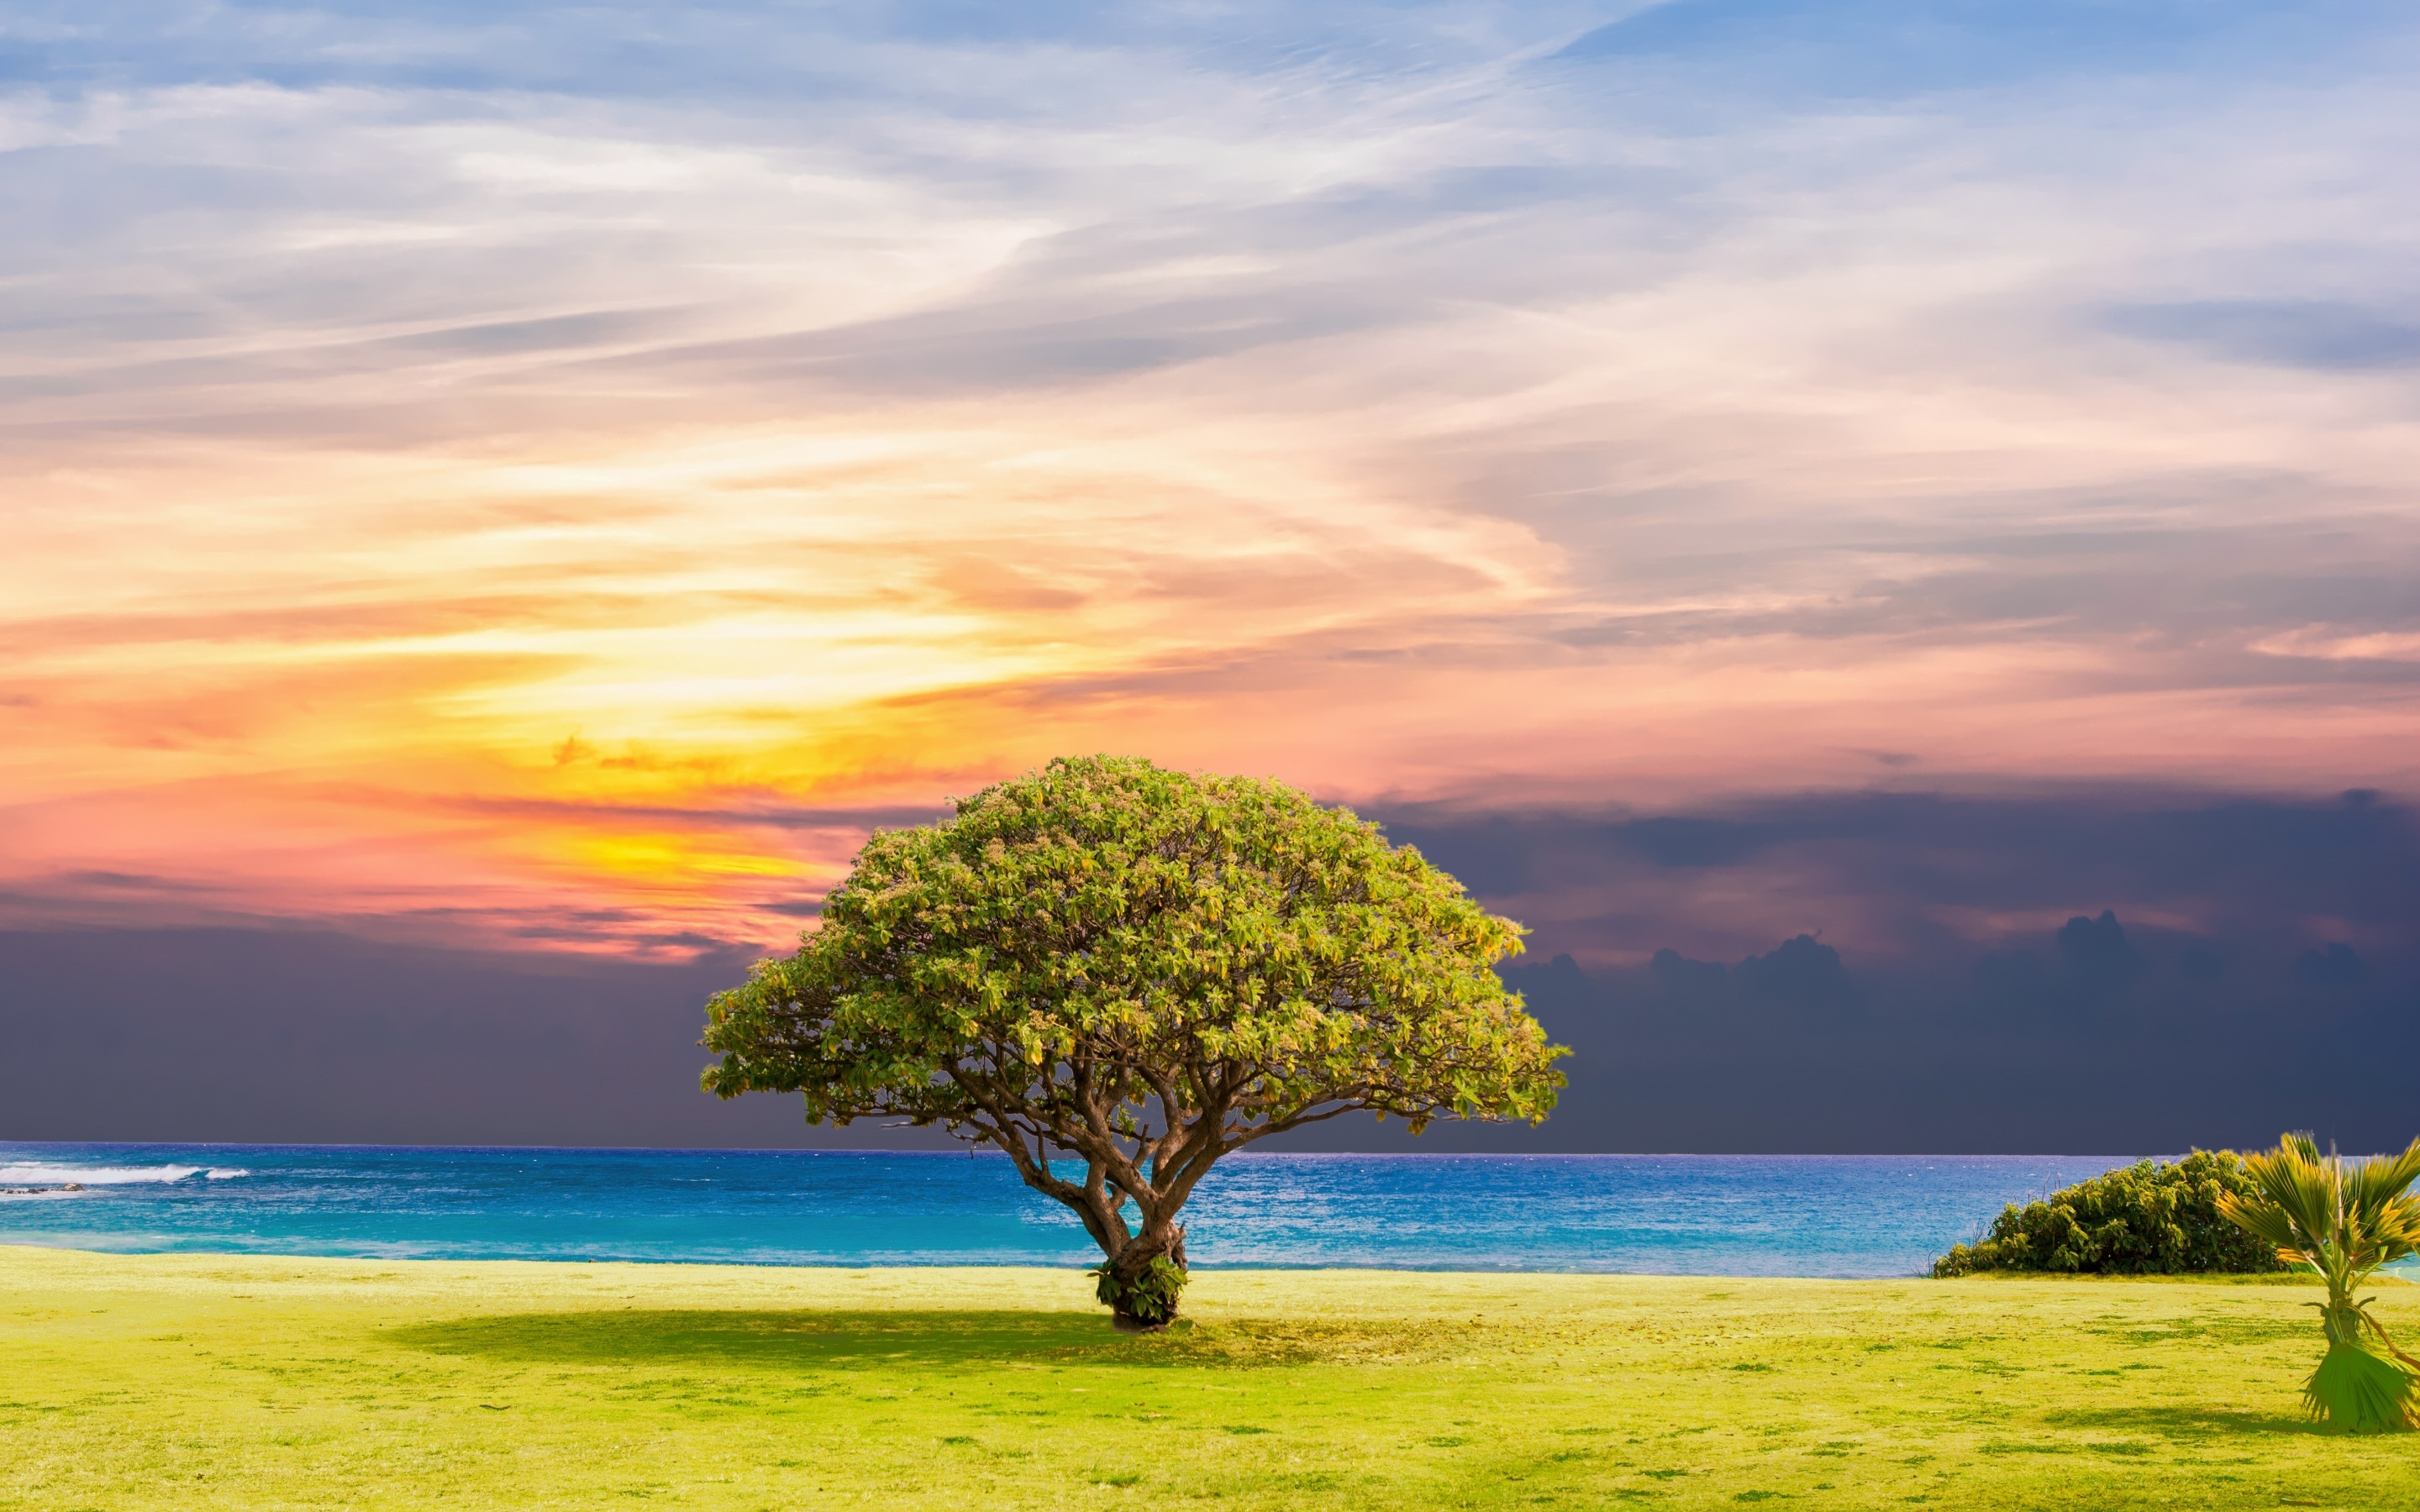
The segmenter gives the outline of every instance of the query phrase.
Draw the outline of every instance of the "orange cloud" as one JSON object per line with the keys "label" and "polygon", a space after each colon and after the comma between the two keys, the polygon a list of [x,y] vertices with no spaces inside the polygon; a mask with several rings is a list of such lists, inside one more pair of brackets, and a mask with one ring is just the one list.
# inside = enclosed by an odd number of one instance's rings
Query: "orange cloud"
{"label": "orange cloud", "polygon": [[[2390,280],[2356,254],[2401,224],[2402,91],[2340,80],[2313,94],[2108,86],[2128,129],[1981,95],[1744,103],[1729,127],[1652,79],[1592,85],[1543,13],[1418,40],[1419,86],[1386,90],[1309,49],[1280,92],[1190,48],[830,37],[830,55],[959,84],[866,99],[736,92],[706,112],[599,71],[587,89],[430,90],[365,40],[326,86],[183,82],[0,100],[0,139],[72,162],[87,220],[0,230],[40,305],[0,357],[0,889],[23,919],[322,918],[349,927],[646,951],[792,933],[863,833],[1062,751],[1105,749],[1286,777],[1332,797],[1659,803],[1748,791],[2116,777],[2285,787],[2414,785],[2412,440]],[[2252,220],[2343,251],[2329,302],[2254,287],[2304,276]],[[2269,154],[2289,139],[2328,168],[2304,179]]]}

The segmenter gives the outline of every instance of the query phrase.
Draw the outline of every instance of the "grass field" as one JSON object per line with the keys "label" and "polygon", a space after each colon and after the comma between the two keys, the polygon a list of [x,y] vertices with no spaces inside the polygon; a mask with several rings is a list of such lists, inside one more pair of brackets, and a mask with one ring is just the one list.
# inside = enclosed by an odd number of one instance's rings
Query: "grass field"
{"label": "grass field", "polygon": [[[1729,1506],[1771,1500],[1815,1507],[2420,1506],[2420,1435],[2346,1440],[2302,1421],[2295,1391],[2320,1349],[2306,1288],[2274,1286],[1988,1280],[1837,1282],[1373,1273],[1202,1273],[1188,1296],[1192,1327],[1153,1338],[1114,1335],[1079,1273],[1028,1270],[809,1270],[103,1256],[0,1246],[0,1507],[41,1508],[386,1506],[805,1508]],[[2381,1317],[2420,1337],[2420,1288],[2383,1293]]]}

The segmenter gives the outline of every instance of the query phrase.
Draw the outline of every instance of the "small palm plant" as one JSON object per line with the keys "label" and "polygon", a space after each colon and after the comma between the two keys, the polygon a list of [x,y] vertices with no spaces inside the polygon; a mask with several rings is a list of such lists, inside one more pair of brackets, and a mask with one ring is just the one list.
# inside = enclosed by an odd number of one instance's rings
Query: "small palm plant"
{"label": "small palm plant", "polygon": [[2370,1299],[2352,1296],[2381,1266],[2420,1252],[2420,1196],[2406,1192],[2420,1176],[2420,1138],[2400,1154],[2348,1163],[2331,1152],[2323,1158],[2310,1134],[2284,1135],[2276,1150],[2246,1155],[2243,1164],[2257,1196],[2220,1195],[2217,1207],[2228,1220],[2275,1246],[2281,1261],[2307,1266],[2324,1279],[2329,1294],[2319,1308],[2329,1349],[2304,1388],[2304,1403],[2313,1415],[2347,1430],[2420,1428],[2420,1363],[2401,1351],[2367,1309]]}

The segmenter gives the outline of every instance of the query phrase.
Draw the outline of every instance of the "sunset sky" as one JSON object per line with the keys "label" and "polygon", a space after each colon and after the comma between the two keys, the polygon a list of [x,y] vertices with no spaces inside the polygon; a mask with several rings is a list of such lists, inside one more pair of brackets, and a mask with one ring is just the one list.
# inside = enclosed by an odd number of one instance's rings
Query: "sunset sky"
{"label": "sunset sky", "polygon": [[[865,834],[1060,753],[1108,750],[1283,779],[1375,815],[1536,932],[1519,985],[1580,1057],[1552,1136],[1574,1148],[2025,1148],[2363,1117],[2398,1142],[2413,1108],[2393,1077],[2309,1104],[2335,1060],[2209,1051],[2214,1025],[2332,1026],[2388,1053],[2420,1024],[2420,23],[2406,5],[2217,0],[1702,0],[1582,6],[23,4],[0,18],[0,1027],[18,1049],[0,1136],[771,1140],[691,1089],[698,997],[799,931]],[[116,1103],[56,1068],[108,1061]]]}
{"label": "sunset sky", "polygon": [[[1836,795],[2221,794],[2281,804],[2420,791],[2420,23],[2407,5],[2218,0],[1673,0],[1670,4],[508,6],[19,1],[0,31],[0,924],[18,930],[323,923],[380,940],[673,959],[788,940],[865,834],[1061,752],[1109,750],[1264,775],[1390,814],[1730,813]],[[1789,885],[1691,893],[1709,939],[1888,944],[1802,869]],[[2079,885],[2023,902],[1942,903],[1930,924],[1982,945],[2108,906],[2189,931],[2196,909]],[[1671,937],[1603,931],[1563,948],[1634,967]]]}

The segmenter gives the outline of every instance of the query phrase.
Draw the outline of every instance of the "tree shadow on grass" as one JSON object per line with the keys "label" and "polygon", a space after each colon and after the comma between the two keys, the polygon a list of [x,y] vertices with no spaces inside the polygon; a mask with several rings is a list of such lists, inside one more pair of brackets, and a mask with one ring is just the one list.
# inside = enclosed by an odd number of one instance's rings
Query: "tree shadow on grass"
{"label": "tree shadow on grass", "polygon": [[550,1364],[721,1364],[773,1368],[873,1368],[905,1364],[953,1367],[1024,1364],[1252,1368],[1343,1361],[1379,1363],[1428,1352],[1406,1331],[1371,1326],[1257,1320],[1225,1321],[1140,1337],[1113,1332],[1108,1315],[1006,1310],[799,1310],[628,1309],[475,1316],[383,1330],[384,1341],[425,1352]]}
{"label": "tree shadow on grass", "polygon": [[2056,1411],[2045,1414],[2045,1421],[2060,1427],[2150,1432],[2173,1440],[2206,1440],[2227,1437],[2285,1435],[2325,1435],[2331,1431],[2326,1426],[2304,1417],[2256,1412],[2190,1407],[2139,1407]]}

